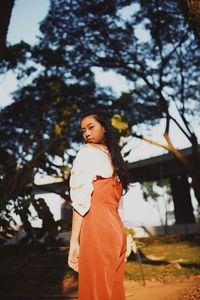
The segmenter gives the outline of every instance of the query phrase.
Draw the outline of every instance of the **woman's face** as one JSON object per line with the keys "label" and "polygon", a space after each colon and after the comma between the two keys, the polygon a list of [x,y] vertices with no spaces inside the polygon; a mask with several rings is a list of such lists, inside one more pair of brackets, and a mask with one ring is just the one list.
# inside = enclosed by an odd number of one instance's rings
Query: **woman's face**
{"label": "woman's face", "polygon": [[105,128],[96,120],[94,116],[88,116],[81,120],[81,128],[84,140],[88,143],[103,144],[105,144]]}

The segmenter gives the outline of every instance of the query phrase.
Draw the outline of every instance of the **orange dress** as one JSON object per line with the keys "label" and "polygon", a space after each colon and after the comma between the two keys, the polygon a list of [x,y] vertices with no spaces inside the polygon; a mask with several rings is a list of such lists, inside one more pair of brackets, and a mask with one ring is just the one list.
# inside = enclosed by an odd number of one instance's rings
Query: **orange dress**
{"label": "orange dress", "polygon": [[124,281],[126,245],[126,233],[121,219],[118,212],[119,203],[122,193],[122,185],[115,175],[111,176],[113,177],[105,178],[98,176],[96,180],[93,181],[94,190],[91,196],[91,205],[89,210],[84,217],[80,234],[79,270],[78,277],[78,300],[125,300]]}

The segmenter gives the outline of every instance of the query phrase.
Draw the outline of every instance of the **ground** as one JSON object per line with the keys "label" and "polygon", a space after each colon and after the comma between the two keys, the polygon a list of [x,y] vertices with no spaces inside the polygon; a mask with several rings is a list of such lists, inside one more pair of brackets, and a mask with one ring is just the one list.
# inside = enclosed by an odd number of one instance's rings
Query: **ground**
{"label": "ground", "polygon": [[[176,282],[160,282],[156,280],[149,280],[145,281],[145,286],[140,282],[132,280],[124,280],[125,288],[126,300],[200,300],[200,275],[196,275],[184,280],[176,280]],[[10,295],[8,294],[0,298],[3,300],[37,300],[41,299],[46,300],[57,299],[62,300],[73,299],[77,299],[77,283],[78,282],[74,283],[66,282],[66,287],[62,294],[55,293],[49,285],[49,290],[46,289],[46,293],[42,293],[37,292],[36,294],[28,292],[25,293],[21,291],[16,294],[11,293]]]}
{"label": "ground", "polygon": [[[200,275],[196,275],[186,279],[178,280],[173,280],[173,282],[160,282],[156,280],[145,280],[145,286],[142,282],[131,280],[126,280],[124,281],[126,300],[200,300]],[[65,291],[69,298],[67,299],[76,299],[77,295],[77,284],[69,283],[71,282],[66,283],[66,289]]]}
{"label": "ground", "polygon": [[[139,257],[135,254],[130,256],[125,266],[125,273],[124,280],[126,300],[200,300],[200,241],[199,236],[190,238],[168,237],[143,240],[139,243],[140,248]],[[77,282],[78,278],[77,273],[68,267],[66,247],[58,247],[46,250],[42,248],[34,252],[31,245],[27,248],[21,245],[17,246],[0,248],[0,284],[1,282],[0,297],[1,300],[37,300],[41,299],[46,300],[57,299],[62,300],[73,299],[77,299]],[[141,259],[142,264],[138,263]],[[144,281],[142,275],[144,274]]]}
{"label": "ground", "polygon": [[132,281],[125,281],[126,300],[158,300],[195,300],[200,299],[200,276],[192,276],[191,278],[168,283],[162,283],[154,280],[150,281],[150,280],[146,281],[145,286],[141,285],[141,283]]}

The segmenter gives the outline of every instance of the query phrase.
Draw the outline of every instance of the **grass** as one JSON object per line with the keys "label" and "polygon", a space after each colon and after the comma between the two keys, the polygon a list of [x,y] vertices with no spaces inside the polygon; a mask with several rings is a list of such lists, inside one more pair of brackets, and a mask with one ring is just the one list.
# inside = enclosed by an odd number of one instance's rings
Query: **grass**
{"label": "grass", "polygon": [[[152,279],[166,281],[171,280],[177,278],[181,279],[182,278],[190,277],[191,275],[195,275],[200,274],[200,243],[198,239],[192,239],[178,240],[174,237],[166,237],[165,239],[161,238],[156,238],[149,240],[142,240],[145,246],[140,249],[141,250],[142,266],[145,278],[146,279]],[[125,270],[125,278],[128,279],[141,280],[141,273],[138,260],[134,256],[131,260],[131,256],[126,263]]]}

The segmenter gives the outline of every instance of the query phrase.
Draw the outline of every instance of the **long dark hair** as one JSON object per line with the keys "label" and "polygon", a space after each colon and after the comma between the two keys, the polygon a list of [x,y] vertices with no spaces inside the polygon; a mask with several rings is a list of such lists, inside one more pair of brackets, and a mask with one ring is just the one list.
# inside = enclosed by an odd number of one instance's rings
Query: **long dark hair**
{"label": "long dark hair", "polygon": [[106,144],[110,153],[113,167],[119,178],[122,184],[123,190],[124,188],[125,193],[128,191],[129,181],[128,169],[126,163],[123,158],[121,154],[119,145],[118,141],[118,137],[116,129],[111,125],[111,121],[108,114],[104,111],[100,110],[94,110],[96,109],[88,111],[81,115],[81,122],[85,117],[90,116],[94,116],[94,117],[105,129],[106,130],[105,135]]}

